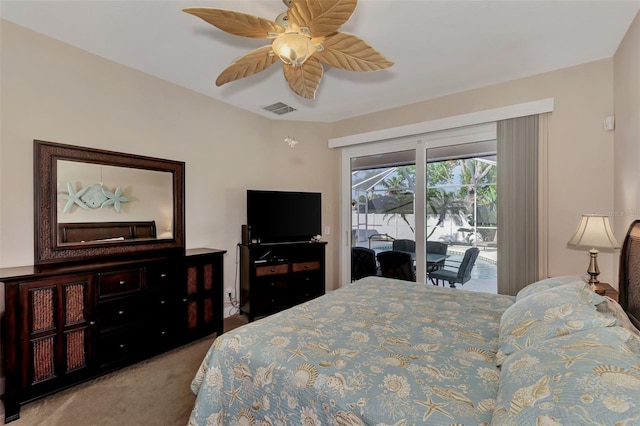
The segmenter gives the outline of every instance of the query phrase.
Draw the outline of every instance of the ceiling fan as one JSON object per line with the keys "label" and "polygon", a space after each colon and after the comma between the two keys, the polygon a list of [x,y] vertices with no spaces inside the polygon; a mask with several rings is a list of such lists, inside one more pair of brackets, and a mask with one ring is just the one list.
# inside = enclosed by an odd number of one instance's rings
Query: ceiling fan
{"label": "ceiling fan", "polygon": [[395,64],[358,37],[338,30],[351,16],[357,4],[357,0],[283,0],[288,9],[273,21],[239,12],[213,8],[187,8],[182,11],[196,16],[226,32],[243,37],[272,39],[272,44],[257,49],[237,59],[220,74],[215,82],[218,86],[255,74],[266,69],[280,58],[283,63],[284,76],[292,90],[302,98],[313,99],[323,74],[323,63],[333,67],[354,71],[375,71],[387,68]]}

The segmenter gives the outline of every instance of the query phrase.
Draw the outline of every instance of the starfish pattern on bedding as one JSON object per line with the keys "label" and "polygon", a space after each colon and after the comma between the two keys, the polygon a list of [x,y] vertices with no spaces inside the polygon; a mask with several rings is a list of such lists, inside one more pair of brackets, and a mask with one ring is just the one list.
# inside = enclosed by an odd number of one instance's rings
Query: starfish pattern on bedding
{"label": "starfish pattern on bedding", "polygon": [[236,398],[240,403],[243,403],[243,401],[239,395],[238,394],[240,390],[240,388],[234,389],[233,388],[229,391],[225,392],[225,394],[226,394],[230,397],[229,406],[230,408]]}
{"label": "starfish pattern on bedding", "polygon": [[434,412],[438,412],[450,418],[453,418],[450,413],[445,411],[440,407],[444,407],[448,405],[448,403],[435,403],[431,398],[431,396],[427,396],[427,401],[414,400],[414,402],[418,404],[427,408],[427,410],[423,417],[423,421],[426,421]]}
{"label": "starfish pattern on bedding", "polygon": [[294,350],[286,350],[291,353],[293,354],[289,357],[288,361],[290,361],[294,358],[298,356],[306,361],[308,358],[304,355],[299,347]]}
{"label": "starfish pattern on bedding", "polygon": [[566,354],[562,353],[564,354],[560,354],[563,359],[566,363],[565,366],[566,368],[570,368],[576,361],[580,360],[584,360],[586,356],[586,354],[579,354],[575,356],[570,356]]}

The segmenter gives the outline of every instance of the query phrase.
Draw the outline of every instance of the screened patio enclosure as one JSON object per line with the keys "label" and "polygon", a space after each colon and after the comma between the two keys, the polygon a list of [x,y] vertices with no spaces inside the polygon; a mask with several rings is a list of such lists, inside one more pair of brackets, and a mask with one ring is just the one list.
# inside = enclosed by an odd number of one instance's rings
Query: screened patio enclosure
{"label": "screened patio enclosure", "polygon": [[448,255],[453,261],[470,247],[477,247],[482,250],[475,273],[476,279],[491,281],[488,292],[496,292],[497,234],[498,230],[496,181],[497,169],[495,149],[484,143],[466,144],[465,149],[457,148],[458,153],[438,148],[427,150],[425,209],[415,209],[416,171],[415,163],[409,156],[403,161],[401,152],[353,158],[351,171],[351,246],[372,248],[376,253],[392,249],[394,240],[416,240],[416,212],[425,211],[426,240],[442,242],[448,245]]}

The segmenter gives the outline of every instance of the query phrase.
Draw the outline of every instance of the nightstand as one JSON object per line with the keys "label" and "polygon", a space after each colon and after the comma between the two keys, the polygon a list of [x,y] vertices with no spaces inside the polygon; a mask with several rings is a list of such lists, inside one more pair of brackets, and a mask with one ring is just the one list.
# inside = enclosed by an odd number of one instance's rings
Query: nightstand
{"label": "nightstand", "polygon": [[618,302],[618,298],[619,294],[617,290],[616,290],[609,284],[600,282],[597,286],[595,292],[598,294],[610,297],[612,299]]}

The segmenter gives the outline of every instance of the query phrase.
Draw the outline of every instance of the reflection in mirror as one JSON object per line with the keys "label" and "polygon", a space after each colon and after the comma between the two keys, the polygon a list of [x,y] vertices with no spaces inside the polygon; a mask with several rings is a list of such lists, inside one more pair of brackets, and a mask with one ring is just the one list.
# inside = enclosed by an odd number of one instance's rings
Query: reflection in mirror
{"label": "reflection in mirror", "polygon": [[[65,223],[108,222],[155,222],[158,239],[173,239],[173,176],[170,172],[132,168],[65,160],[57,160],[57,172],[56,181],[58,194],[57,213],[57,224]],[[58,244],[64,243],[62,234],[58,234]]]}
{"label": "reflection in mirror", "polygon": [[91,148],[34,140],[34,202],[35,236],[34,241],[35,263],[41,267],[52,266],[65,262],[94,261],[126,256],[141,256],[151,254],[164,255],[184,252],[184,192],[185,162]]}

